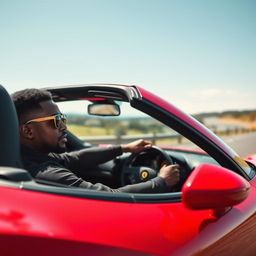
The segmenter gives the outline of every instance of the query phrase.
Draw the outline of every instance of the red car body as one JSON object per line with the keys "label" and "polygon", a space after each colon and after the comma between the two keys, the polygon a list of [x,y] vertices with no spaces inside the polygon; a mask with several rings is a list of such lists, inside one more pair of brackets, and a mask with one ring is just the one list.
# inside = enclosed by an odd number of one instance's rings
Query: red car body
{"label": "red car body", "polygon": [[195,168],[183,184],[182,191],[157,195],[128,195],[124,194],[114,195],[108,193],[66,188],[37,184],[33,181],[20,180],[16,181],[4,176],[6,172],[19,170],[12,166],[7,167],[0,163],[2,173],[0,179],[0,255],[127,255],[256,255],[256,249],[256,204],[255,155],[251,155],[247,159],[251,164],[243,160],[219,138],[197,121],[174,106],[138,86],[106,85],[81,85],[47,89],[55,95],[59,92],[72,94],[72,91],[84,91],[87,87],[98,92],[96,96],[86,93],[93,99],[99,98],[100,91],[115,92],[126,96],[131,100],[131,104],[147,113],[151,113],[155,109],[153,116],[168,124],[170,116],[175,129],[181,128],[183,134],[194,140],[207,153],[202,153],[191,151],[192,153],[213,156],[221,165],[202,163]]}

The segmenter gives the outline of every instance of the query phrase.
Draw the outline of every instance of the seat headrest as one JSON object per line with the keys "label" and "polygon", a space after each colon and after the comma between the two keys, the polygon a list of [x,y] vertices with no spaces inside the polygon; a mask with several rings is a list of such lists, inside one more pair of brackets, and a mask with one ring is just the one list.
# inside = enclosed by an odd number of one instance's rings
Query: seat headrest
{"label": "seat headrest", "polygon": [[0,85],[0,166],[9,166],[13,167],[22,168],[20,156],[20,145],[19,128],[17,115],[14,104],[10,96],[3,86]]}

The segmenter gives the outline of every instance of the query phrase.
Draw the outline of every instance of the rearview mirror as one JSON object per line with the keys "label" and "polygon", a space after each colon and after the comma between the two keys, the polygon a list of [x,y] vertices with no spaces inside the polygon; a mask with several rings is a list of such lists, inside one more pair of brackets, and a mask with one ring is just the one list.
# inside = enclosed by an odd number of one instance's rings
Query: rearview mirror
{"label": "rearview mirror", "polygon": [[120,115],[120,109],[119,105],[114,104],[98,103],[94,103],[89,105],[88,106],[88,114],[92,115],[105,116],[116,116]]}

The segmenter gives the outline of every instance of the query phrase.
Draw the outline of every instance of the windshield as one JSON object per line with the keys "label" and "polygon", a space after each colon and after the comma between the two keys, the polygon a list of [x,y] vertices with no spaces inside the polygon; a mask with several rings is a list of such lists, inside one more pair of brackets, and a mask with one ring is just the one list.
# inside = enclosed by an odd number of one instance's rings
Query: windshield
{"label": "windshield", "polygon": [[175,131],[149,116],[131,107],[129,103],[116,101],[115,103],[119,105],[121,112],[119,116],[103,116],[89,115],[87,112],[87,107],[92,102],[84,101],[71,101],[67,102],[58,103],[60,110],[67,115],[68,120],[67,124],[68,130],[85,142],[92,144],[115,144],[126,143],[136,139],[143,138],[152,141],[153,144],[159,146],[171,146],[173,147],[182,145],[191,148],[199,148]]}
{"label": "windshield", "polygon": [[[129,103],[125,102],[115,101],[115,104],[120,107],[120,115],[116,116],[105,116],[89,115],[87,112],[88,107],[92,102],[84,100],[72,101],[58,103],[60,110],[67,115],[68,121],[68,130],[75,135],[86,144],[94,145],[107,144],[124,144],[139,139],[145,139],[151,141],[153,145],[164,147],[188,149],[203,151],[196,145],[188,139],[167,126],[147,115],[131,107]],[[249,176],[250,176],[251,169],[241,158],[236,155],[234,160],[240,164]]]}

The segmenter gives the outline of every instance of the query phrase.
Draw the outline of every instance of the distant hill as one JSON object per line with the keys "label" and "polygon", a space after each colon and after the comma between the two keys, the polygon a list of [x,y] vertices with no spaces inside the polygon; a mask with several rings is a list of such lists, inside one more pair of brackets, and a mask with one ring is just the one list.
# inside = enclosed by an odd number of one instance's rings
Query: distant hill
{"label": "distant hill", "polygon": [[201,113],[193,115],[194,117],[195,118],[199,120],[203,120],[203,119],[208,117],[212,117],[227,118],[225,117],[239,119],[243,120],[252,121],[256,120],[256,109],[253,110],[246,110],[236,111],[232,110],[220,112],[209,112]]}

